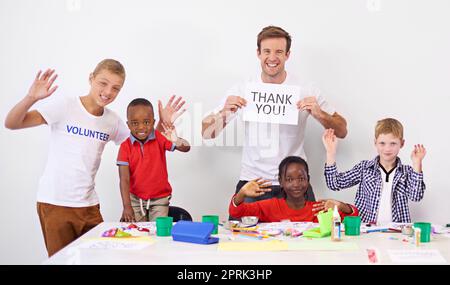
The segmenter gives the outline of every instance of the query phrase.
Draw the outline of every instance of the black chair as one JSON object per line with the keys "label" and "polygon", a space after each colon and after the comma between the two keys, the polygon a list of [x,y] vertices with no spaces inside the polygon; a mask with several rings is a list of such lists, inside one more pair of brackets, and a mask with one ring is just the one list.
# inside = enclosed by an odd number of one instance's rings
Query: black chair
{"label": "black chair", "polygon": [[169,217],[173,217],[173,222],[177,222],[181,220],[188,221],[193,221],[193,220],[190,214],[185,209],[178,207],[173,206],[169,206],[169,210],[168,215]]}

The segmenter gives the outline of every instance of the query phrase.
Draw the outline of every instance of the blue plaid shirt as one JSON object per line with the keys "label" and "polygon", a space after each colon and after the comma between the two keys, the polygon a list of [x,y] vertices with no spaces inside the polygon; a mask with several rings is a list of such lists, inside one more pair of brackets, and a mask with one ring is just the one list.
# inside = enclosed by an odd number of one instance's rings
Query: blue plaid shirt
{"label": "blue plaid shirt", "polygon": [[[338,173],[336,165],[329,166],[325,166],[325,177],[328,188],[334,191],[338,191],[359,184],[355,200],[355,204],[361,216],[361,220],[365,223],[376,222],[383,183],[379,163],[379,155],[375,159],[362,161],[347,172]],[[411,222],[410,214],[408,204],[408,200],[418,202],[424,197],[425,185],[423,179],[423,173],[416,173],[411,166],[403,165],[398,157],[397,167],[392,186],[392,194],[391,201],[393,222],[406,223]]]}

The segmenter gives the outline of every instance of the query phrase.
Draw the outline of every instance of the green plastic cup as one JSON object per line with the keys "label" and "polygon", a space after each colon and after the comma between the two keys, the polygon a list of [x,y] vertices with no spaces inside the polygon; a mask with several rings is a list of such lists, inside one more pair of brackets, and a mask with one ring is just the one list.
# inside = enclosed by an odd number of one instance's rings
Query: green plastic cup
{"label": "green plastic cup", "polygon": [[202,222],[209,222],[214,224],[214,229],[212,233],[213,234],[218,234],[218,233],[219,215],[203,215],[202,218]]}
{"label": "green plastic cup", "polygon": [[320,212],[318,215],[318,220],[321,234],[327,235],[331,233],[332,228],[333,214],[333,209],[330,208],[327,212]]}
{"label": "green plastic cup", "polygon": [[173,217],[157,217],[156,220],[157,233],[156,231],[157,236],[170,236],[173,223]]}
{"label": "green plastic cup", "polygon": [[361,217],[359,216],[348,216],[344,218],[345,231],[345,235],[353,236],[357,236],[360,235]]}
{"label": "green plastic cup", "polygon": [[431,223],[422,222],[413,223],[415,228],[420,228],[421,230],[420,240],[422,243],[429,242],[430,242],[431,227]]}

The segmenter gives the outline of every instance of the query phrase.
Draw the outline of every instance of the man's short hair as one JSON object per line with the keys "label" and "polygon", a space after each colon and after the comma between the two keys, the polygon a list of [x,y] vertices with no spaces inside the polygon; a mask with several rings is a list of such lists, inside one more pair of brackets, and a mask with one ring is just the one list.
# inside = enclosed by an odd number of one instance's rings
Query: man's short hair
{"label": "man's short hair", "polygon": [[287,43],[286,46],[286,53],[290,51],[291,43],[291,37],[288,32],[281,28],[276,26],[268,26],[264,28],[263,28],[261,32],[258,34],[257,39],[257,45],[259,53],[261,50],[261,42],[266,39],[273,38],[285,38]]}

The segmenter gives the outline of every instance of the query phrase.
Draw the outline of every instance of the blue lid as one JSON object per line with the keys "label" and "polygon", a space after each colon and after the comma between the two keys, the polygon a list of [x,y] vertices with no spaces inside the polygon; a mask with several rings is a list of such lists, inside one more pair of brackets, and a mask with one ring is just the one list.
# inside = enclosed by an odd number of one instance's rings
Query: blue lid
{"label": "blue lid", "polygon": [[172,230],[172,236],[174,241],[178,241],[195,243],[202,244],[208,244],[217,243],[219,240],[219,238],[211,237],[211,233],[213,232],[215,226],[213,223],[205,222],[178,221],[173,227]]}

